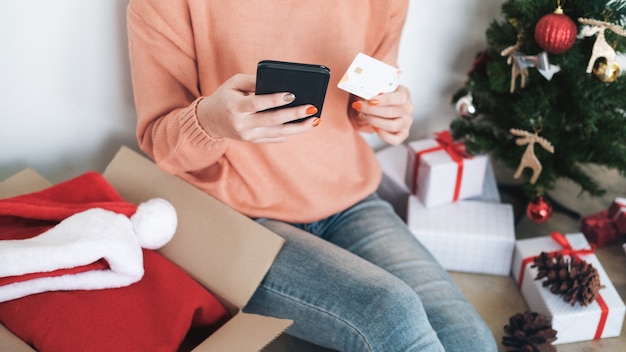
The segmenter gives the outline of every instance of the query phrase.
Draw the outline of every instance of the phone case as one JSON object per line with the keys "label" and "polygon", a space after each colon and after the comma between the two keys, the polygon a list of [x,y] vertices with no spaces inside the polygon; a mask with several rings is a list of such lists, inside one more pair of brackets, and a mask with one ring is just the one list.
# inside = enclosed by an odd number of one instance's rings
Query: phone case
{"label": "phone case", "polygon": [[[306,117],[317,116],[321,116],[321,114],[330,77],[330,71],[326,66],[319,65],[268,60],[259,61],[257,68],[256,87],[255,94],[259,95],[280,92],[290,92],[294,94],[296,98],[293,102],[286,105],[270,109],[271,110],[300,105],[311,104],[315,106],[318,110],[316,114]],[[297,122],[304,119],[300,119],[292,122]]]}

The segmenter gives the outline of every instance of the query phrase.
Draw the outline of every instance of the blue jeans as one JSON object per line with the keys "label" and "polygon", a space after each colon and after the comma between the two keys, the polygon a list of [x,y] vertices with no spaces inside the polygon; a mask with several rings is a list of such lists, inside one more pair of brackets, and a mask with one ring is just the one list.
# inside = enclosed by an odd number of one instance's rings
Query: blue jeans
{"label": "blue jeans", "polygon": [[271,268],[244,311],[295,320],[287,333],[315,344],[338,351],[377,352],[410,351],[478,351],[483,352],[498,351],[492,333],[446,272],[412,234],[388,203],[372,195],[347,210],[320,221],[308,224],[290,224],[268,219],[257,219],[259,223],[287,240]]}

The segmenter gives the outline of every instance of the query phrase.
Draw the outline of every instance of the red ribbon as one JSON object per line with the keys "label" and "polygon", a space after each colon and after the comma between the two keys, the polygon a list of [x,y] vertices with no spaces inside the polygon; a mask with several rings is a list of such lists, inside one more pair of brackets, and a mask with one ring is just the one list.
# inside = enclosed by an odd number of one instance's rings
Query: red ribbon
{"label": "red ribbon", "polygon": [[608,211],[608,215],[613,221],[617,221],[622,214],[626,208],[626,204],[622,204],[624,203],[614,200],[610,206]]}
{"label": "red ribbon", "polygon": [[460,142],[455,143],[449,131],[435,132],[436,137],[435,140],[439,145],[421,151],[416,153],[413,169],[413,174],[412,193],[417,195],[417,185],[420,159],[422,155],[428,153],[436,151],[443,150],[447,153],[458,166],[454,192],[453,201],[457,201],[459,197],[463,171],[463,158],[471,159],[472,157],[465,152],[464,143]]}
{"label": "red ribbon", "polygon": [[[595,250],[593,243],[590,249],[584,249],[574,250],[565,236],[558,232],[554,231],[550,235],[552,239],[560,245],[563,249],[547,253],[552,257],[557,254],[567,255],[582,260],[578,255],[586,255],[593,254]],[[602,311],[601,316],[594,338],[595,340],[600,339],[608,318],[609,309],[608,306],[600,294],[596,298],[596,299]],[[524,277],[524,272],[527,265],[535,260],[539,256],[534,256],[523,259],[520,270],[518,282],[518,287],[521,289]]]}

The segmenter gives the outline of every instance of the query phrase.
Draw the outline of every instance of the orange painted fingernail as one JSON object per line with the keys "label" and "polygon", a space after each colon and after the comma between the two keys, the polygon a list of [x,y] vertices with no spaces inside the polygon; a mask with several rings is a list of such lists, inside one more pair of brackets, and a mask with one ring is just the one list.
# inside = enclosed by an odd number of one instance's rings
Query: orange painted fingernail
{"label": "orange painted fingernail", "polygon": [[321,123],[321,119],[319,118],[315,118],[312,122],[312,126],[315,127],[316,127]]}
{"label": "orange painted fingernail", "polygon": [[362,107],[362,103],[360,101],[356,101],[354,102],[353,102],[351,106],[353,106],[351,107],[357,111],[361,111]]}
{"label": "orange painted fingernail", "polygon": [[376,127],[373,127],[373,128],[377,133],[380,132],[380,128]]}
{"label": "orange painted fingernail", "polygon": [[378,105],[379,104],[379,100],[377,99],[372,99],[368,101],[369,105],[374,106]]}
{"label": "orange painted fingernail", "polygon": [[306,109],[306,113],[309,115],[312,115],[318,112],[318,110],[315,106],[311,106]]}

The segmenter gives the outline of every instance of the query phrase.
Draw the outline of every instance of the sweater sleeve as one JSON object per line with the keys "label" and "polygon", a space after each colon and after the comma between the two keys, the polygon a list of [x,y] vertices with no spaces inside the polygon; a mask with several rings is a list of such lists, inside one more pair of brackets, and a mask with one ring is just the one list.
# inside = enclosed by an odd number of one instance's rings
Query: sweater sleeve
{"label": "sweater sleeve", "polygon": [[170,173],[175,174],[201,169],[213,164],[223,156],[226,140],[213,138],[199,125],[196,112],[198,102],[202,99],[198,86],[198,77],[193,38],[188,11],[181,1],[167,2],[158,9],[147,1],[138,0],[130,2],[127,11],[127,19],[130,62],[134,96],[137,114],[137,126],[136,135],[141,149],[152,158],[161,168]]}

